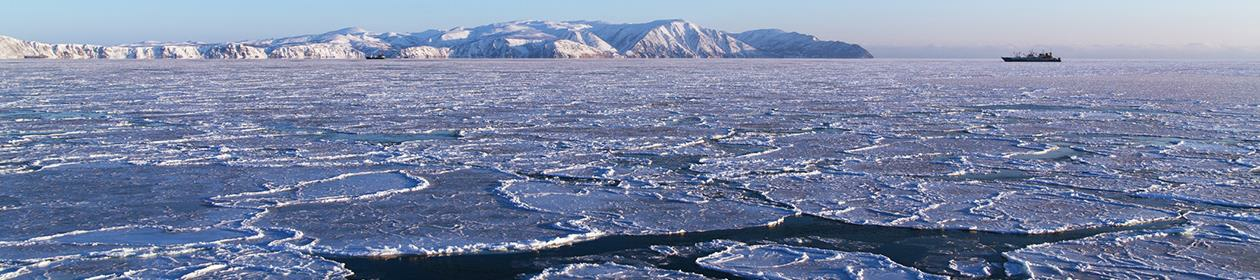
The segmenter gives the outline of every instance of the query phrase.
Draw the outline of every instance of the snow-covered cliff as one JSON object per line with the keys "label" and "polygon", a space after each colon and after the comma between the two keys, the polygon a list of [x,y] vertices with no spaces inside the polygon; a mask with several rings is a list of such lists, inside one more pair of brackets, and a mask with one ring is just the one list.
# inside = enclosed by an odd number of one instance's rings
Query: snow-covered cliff
{"label": "snow-covered cliff", "polygon": [[207,47],[201,50],[203,57],[209,59],[264,59],[269,57],[268,53],[265,49],[238,43],[228,43],[230,44],[216,45]]}
{"label": "snow-covered cliff", "polygon": [[264,51],[252,47],[234,43],[224,44],[200,44],[178,43],[150,45],[144,44],[140,45],[106,46],[79,44],[52,44],[20,40],[0,35],[0,59],[44,58],[53,59],[194,59],[217,58],[253,58]]}
{"label": "snow-covered cliff", "polygon": [[801,58],[870,58],[869,52],[857,45],[833,41],[823,41],[813,36],[776,30],[759,30],[734,34],[708,28],[683,20],[663,20],[646,23],[621,24],[587,21],[562,22],[546,21],[520,21],[500,23],[470,28],[458,28],[410,33],[375,33],[359,28],[348,28],[325,33],[272,39],[225,43],[147,43],[117,46],[103,46],[76,44],[54,44],[26,41],[0,36],[0,59],[45,58],[62,59],[360,59],[369,56],[410,59],[471,58]]}
{"label": "snow-covered cliff", "polygon": [[681,20],[663,20],[640,24],[610,24],[599,22],[589,22],[593,33],[609,42],[625,56],[647,58],[710,58],[733,57],[761,57],[756,49],[725,32],[704,28],[696,24]]}
{"label": "snow-covered cliff", "polygon": [[451,54],[451,49],[447,48],[439,48],[428,46],[421,46],[417,47],[412,47],[401,50],[397,58],[406,59],[442,59],[449,58]]}

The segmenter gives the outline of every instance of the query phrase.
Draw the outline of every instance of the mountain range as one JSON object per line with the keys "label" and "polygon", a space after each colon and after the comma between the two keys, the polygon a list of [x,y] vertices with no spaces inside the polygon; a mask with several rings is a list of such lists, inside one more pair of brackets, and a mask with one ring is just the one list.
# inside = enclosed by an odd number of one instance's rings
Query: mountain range
{"label": "mountain range", "polygon": [[375,33],[359,28],[348,28],[319,34],[260,40],[222,43],[182,42],[149,42],[112,46],[77,44],[54,44],[21,40],[0,35],[0,59],[46,58],[51,59],[358,59],[369,57],[408,59],[478,58],[872,58],[871,54],[861,46],[837,41],[824,41],[814,36],[774,29],[755,30],[741,33],[730,33],[708,28],[683,20],[660,20],[646,23],[618,24],[594,21],[517,21],[493,24],[470,28],[458,28],[407,33]]}

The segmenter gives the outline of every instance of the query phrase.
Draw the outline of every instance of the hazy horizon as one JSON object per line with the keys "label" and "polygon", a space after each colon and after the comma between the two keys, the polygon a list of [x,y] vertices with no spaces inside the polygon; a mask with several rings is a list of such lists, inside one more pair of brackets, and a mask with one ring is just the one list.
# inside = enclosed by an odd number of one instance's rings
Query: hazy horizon
{"label": "hazy horizon", "polygon": [[375,32],[407,32],[464,27],[517,20],[597,20],[622,23],[635,23],[663,19],[685,19],[710,28],[733,32],[765,28],[776,28],[863,45],[879,58],[967,58],[990,57],[1027,49],[1048,49],[1072,58],[1179,58],[1202,59],[1260,58],[1260,29],[1241,27],[1260,26],[1260,2],[1237,0],[1215,0],[1190,2],[1166,0],[1148,1],[1124,0],[1102,2],[1078,0],[1060,1],[1050,4],[1028,1],[977,0],[964,3],[916,0],[873,3],[854,1],[690,1],[683,3],[655,0],[608,3],[592,3],[564,0],[520,2],[500,0],[476,2],[418,3],[399,1],[375,1],[372,6],[350,5],[333,1],[271,1],[264,3],[234,0],[225,0],[209,6],[192,3],[139,0],[120,5],[105,2],[53,1],[11,3],[5,17],[0,17],[0,35],[41,42],[113,45],[146,41],[186,41],[219,42],[249,40],[319,33],[356,25]]}

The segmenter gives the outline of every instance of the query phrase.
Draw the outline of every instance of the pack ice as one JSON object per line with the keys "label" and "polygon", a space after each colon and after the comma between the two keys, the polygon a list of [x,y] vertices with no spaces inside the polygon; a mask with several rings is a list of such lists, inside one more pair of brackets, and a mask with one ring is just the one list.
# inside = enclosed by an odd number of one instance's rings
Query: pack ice
{"label": "pack ice", "polygon": [[733,274],[749,277],[879,277],[995,276],[1142,278],[1162,276],[1256,278],[1255,214],[1260,190],[1260,67],[1248,62],[1080,62],[1050,66],[1014,65],[974,61],[945,62],[792,60],[714,61],[131,61],[0,61],[0,278],[342,278],[354,272],[334,259],[350,257],[475,255],[550,250],[604,237],[702,236],[706,233],[768,230],[798,215],[878,231],[979,231],[1002,237],[1080,236],[1071,240],[1001,249],[1006,258],[908,261],[899,256],[782,245],[789,237],[733,244],[717,255],[673,256],[693,265],[678,268],[647,262],[617,263],[618,258],[552,260],[519,277],[561,278],[680,277]]}
{"label": "pack ice", "polygon": [[1188,224],[1165,230],[1131,231],[1106,234],[1088,238],[1057,243],[1038,245],[1008,253],[1008,273],[1014,276],[1025,276],[1037,278],[1080,278],[1175,279],[1208,278],[1245,279],[1260,276],[1260,264],[1254,261],[1260,257],[1260,252],[1255,249],[1260,243],[1260,216],[1253,214],[1194,213],[1187,216]]}
{"label": "pack ice", "polygon": [[612,263],[595,264],[587,263],[579,263],[557,268],[549,268],[539,275],[530,278],[534,280],[587,279],[673,279],[696,280],[711,279],[702,275],[683,272],[652,268],[637,267]]}
{"label": "pack ice", "polygon": [[696,260],[700,265],[714,269],[729,272],[745,277],[761,279],[948,279],[945,277],[928,274],[893,262],[886,257],[868,253],[845,252],[822,249],[781,245],[738,245]]}

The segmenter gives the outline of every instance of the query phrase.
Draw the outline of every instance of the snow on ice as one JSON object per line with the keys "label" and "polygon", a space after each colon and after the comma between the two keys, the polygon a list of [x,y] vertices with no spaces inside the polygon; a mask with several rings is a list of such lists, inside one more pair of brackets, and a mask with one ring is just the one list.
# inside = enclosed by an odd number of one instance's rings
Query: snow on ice
{"label": "snow on ice", "polygon": [[[1260,195],[1259,67],[1243,62],[1080,62],[1051,67],[966,61],[941,62],[757,60],[753,61],[608,61],[584,62],[546,61],[150,61],[130,62],[2,61],[0,72],[0,278],[176,277],[337,278],[350,274],[334,257],[473,254],[541,250],[609,236],[676,234],[773,226],[796,214],[880,228],[969,230],[1014,234],[1101,232],[1093,237],[1011,249],[1006,272],[1049,277],[1139,277],[1163,274],[1256,278],[1255,203]],[[877,255],[763,244],[737,246],[700,263],[738,275],[774,264],[790,264],[770,273],[787,277],[858,271],[907,277],[935,277]],[[543,277],[696,276],[687,271],[642,265],[584,261],[548,264]],[[954,259],[935,266],[982,278],[1002,267],[984,260]],[[594,47],[568,49],[591,55],[634,43],[611,37],[599,39],[580,34],[570,38]],[[445,50],[416,50],[410,56],[440,56]],[[221,51],[261,56],[243,45]],[[304,56],[345,55],[293,48]],[[1129,227],[1165,223],[1170,226],[1136,231]],[[448,31],[443,38],[477,35]],[[350,29],[331,37],[359,36]],[[1161,257],[1176,250],[1186,258]]]}
{"label": "snow on ice", "polygon": [[896,263],[883,256],[868,253],[848,252],[784,245],[738,245],[696,260],[701,266],[756,279],[947,279],[946,277],[928,274]]}

